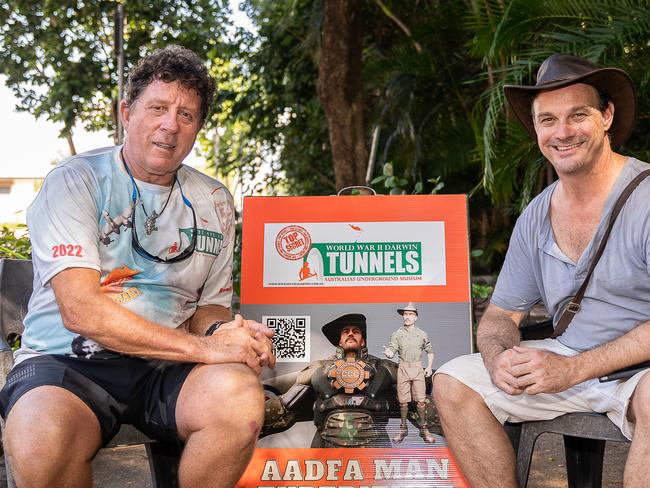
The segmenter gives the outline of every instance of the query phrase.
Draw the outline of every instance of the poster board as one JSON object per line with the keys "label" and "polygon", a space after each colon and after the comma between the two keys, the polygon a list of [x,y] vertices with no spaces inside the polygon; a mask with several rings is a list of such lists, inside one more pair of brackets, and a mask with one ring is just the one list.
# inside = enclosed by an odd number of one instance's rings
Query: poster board
{"label": "poster board", "polygon": [[[425,442],[417,423],[407,422],[409,433],[398,443],[392,442],[400,428],[400,416],[395,385],[375,388],[381,364],[394,373],[399,361],[397,353],[391,360],[384,353],[392,335],[403,326],[403,318],[397,311],[412,302],[417,309],[417,326],[427,334],[434,354],[433,369],[454,357],[472,352],[467,196],[463,195],[284,197],[246,197],[244,203],[241,291],[241,309],[244,316],[261,322],[276,330],[275,344],[278,361],[275,370],[267,370],[261,375],[268,397],[293,394],[296,383],[305,385],[302,401],[291,405],[296,422],[287,430],[263,437],[238,487],[274,487],[467,486],[446,446],[444,438],[434,432],[435,443]],[[371,373],[348,372],[344,365],[333,374],[336,346],[325,334],[325,329],[339,318],[362,316],[368,357]],[[345,419],[350,410],[356,414],[355,403],[371,401],[365,397],[372,390],[373,400],[384,394],[382,419],[372,424],[386,442],[363,443],[360,425],[346,421],[342,424],[352,428],[349,446],[342,446],[336,437],[333,445],[323,432],[323,421],[330,427],[333,396],[346,400],[334,410]],[[315,376],[305,377],[305,369],[315,371],[321,366],[328,382],[336,391],[315,387]],[[370,379],[347,390],[344,375],[366,374]],[[409,419],[417,418],[415,402],[411,402]],[[328,447],[310,447],[326,436]],[[431,408],[430,381],[427,382],[427,403]],[[427,350],[421,353],[423,369],[427,363]]]}

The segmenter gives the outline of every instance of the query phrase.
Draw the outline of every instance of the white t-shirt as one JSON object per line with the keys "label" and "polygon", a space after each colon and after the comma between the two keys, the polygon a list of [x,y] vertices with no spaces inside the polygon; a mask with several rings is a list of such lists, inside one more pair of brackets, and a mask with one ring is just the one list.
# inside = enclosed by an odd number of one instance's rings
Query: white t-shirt
{"label": "white t-shirt", "polygon": [[[34,290],[29,303],[21,349],[15,354],[17,362],[38,353],[65,354],[90,357],[102,351],[101,345],[67,330],[63,325],[50,281],[60,271],[73,267],[91,268],[100,271],[102,291],[113,300],[142,317],[167,327],[176,328],[193,315],[198,306],[213,304],[230,308],[232,296],[232,262],[234,242],[234,208],[232,196],[220,182],[187,166],[181,166],[177,173],[178,180],[170,194],[170,188],[135,180],[141,196],[135,203],[137,234],[142,247],[152,254],[166,259],[179,254],[190,244],[193,231],[192,209],[183,201],[180,189],[196,213],[197,233],[196,250],[189,259],[170,264],[153,262],[138,255],[132,248],[132,233],[133,185],[120,157],[121,147],[111,147],[80,154],[61,163],[48,174],[39,193],[27,212],[27,219],[33,251]],[[156,221],[157,230],[147,235],[143,226],[146,218],[141,202],[149,215],[154,211],[160,215]]]}

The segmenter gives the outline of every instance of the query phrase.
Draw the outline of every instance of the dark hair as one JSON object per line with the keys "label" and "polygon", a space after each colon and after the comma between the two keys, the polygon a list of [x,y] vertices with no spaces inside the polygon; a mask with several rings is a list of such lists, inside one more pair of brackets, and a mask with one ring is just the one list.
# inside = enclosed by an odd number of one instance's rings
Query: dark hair
{"label": "dark hair", "polygon": [[177,45],[168,45],[141,59],[129,74],[126,90],[125,98],[128,105],[132,106],[148,85],[157,80],[169,83],[177,80],[184,88],[195,90],[201,99],[200,123],[203,124],[213,101],[215,90],[215,83],[201,59],[192,51]]}
{"label": "dark hair", "polygon": [[611,100],[609,96],[603,91],[595,87],[599,98],[599,110],[601,113],[605,111],[607,109],[608,105]]}

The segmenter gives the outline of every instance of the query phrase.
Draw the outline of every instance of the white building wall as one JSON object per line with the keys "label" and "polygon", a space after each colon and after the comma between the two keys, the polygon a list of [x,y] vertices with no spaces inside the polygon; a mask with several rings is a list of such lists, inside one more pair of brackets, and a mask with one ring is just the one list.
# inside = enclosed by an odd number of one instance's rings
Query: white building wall
{"label": "white building wall", "polygon": [[0,181],[0,225],[5,224],[14,225],[20,223],[25,223],[25,211],[35,197],[42,183],[43,178],[2,178]]}

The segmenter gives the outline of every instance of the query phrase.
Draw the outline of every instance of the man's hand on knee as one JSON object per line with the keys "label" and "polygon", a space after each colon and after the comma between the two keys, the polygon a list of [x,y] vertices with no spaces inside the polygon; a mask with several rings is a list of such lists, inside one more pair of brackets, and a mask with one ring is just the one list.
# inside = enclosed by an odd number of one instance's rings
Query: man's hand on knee
{"label": "man's hand on knee", "polygon": [[239,316],[242,320],[243,326],[254,332],[260,332],[266,337],[270,339],[275,333],[274,331],[265,325],[251,319],[247,319],[243,318],[239,313],[235,317],[234,323]]}
{"label": "man's hand on knee", "polygon": [[507,349],[499,354],[492,360],[490,364],[486,364],[486,367],[495,386],[496,386],[503,391],[511,395],[517,395],[523,393],[523,388],[519,387],[518,379],[512,372],[513,361],[517,354],[513,349]]}
{"label": "man's hand on knee", "polygon": [[274,334],[271,330],[259,323],[251,320],[246,320],[240,315],[236,315],[234,320],[223,325],[211,336],[205,337],[206,342],[212,353],[212,359],[214,363],[225,363],[229,362],[244,363],[259,374],[265,366],[274,367],[276,360],[273,351],[273,346],[270,338]]}
{"label": "man's hand on knee", "polygon": [[[275,332],[265,325],[250,319],[245,319],[242,317],[244,327],[248,328],[252,332],[254,332],[254,337],[259,341],[265,344],[267,350],[265,366],[274,367],[276,362],[274,347],[271,338],[274,336]],[[236,317],[240,317],[239,313]]]}
{"label": "man's hand on knee", "polygon": [[564,356],[545,350],[519,346],[513,348],[515,355],[512,360],[511,372],[517,379],[517,386],[527,394],[550,393],[561,392],[578,383],[575,369],[571,357]]}

